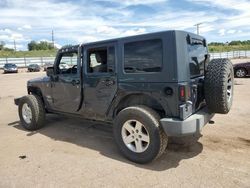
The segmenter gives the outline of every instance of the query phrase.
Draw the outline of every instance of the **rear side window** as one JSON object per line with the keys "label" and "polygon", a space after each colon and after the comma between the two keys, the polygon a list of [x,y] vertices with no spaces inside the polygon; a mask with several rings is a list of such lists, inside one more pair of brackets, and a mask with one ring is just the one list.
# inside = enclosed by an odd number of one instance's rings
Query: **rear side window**
{"label": "rear side window", "polygon": [[163,56],[163,49],[162,40],[158,39],[152,39],[154,40],[149,40],[139,41],[127,43],[124,46],[124,69],[126,73],[135,73],[154,72],[160,72],[162,68]]}
{"label": "rear side window", "polygon": [[205,64],[207,53],[207,47],[202,44],[198,43],[188,44],[189,61],[189,65],[190,73],[191,78],[192,78],[204,75]]}

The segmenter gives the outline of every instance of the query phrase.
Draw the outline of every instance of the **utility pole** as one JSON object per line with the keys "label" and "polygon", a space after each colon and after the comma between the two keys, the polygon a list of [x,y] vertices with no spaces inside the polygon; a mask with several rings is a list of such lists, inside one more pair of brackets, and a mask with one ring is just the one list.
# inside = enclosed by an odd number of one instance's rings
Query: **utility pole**
{"label": "utility pole", "polygon": [[14,51],[16,51],[16,43],[14,38]]}
{"label": "utility pole", "polygon": [[199,35],[200,34],[199,29],[200,29],[200,25],[204,23],[198,23],[193,26],[196,26],[197,30],[197,35]]}
{"label": "utility pole", "polygon": [[54,42],[54,31],[52,29],[52,41],[53,49],[55,47]]}

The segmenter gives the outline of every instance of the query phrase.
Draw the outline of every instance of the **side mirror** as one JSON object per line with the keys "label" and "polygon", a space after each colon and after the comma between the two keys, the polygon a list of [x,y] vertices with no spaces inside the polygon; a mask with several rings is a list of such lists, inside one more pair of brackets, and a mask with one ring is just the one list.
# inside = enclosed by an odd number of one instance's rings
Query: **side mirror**
{"label": "side mirror", "polygon": [[54,75],[54,67],[47,67],[46,72],[47,76],[49,77],[53,75]]}

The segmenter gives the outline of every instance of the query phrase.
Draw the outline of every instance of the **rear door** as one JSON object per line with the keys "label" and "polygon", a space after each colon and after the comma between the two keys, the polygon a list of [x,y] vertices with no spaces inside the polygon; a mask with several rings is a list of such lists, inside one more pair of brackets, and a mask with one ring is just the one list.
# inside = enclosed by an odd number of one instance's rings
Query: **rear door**
{"label": "rear door", "polygon": [[88,45],[84,47],[84,64],[85,68],[84,79],[84,114],[90,118],[95,116],[95,119],[101,119],[105,118],[108,109],[112,101],[117,90],[116,65],[116,53],[117,49],[115,43],[104,43],[106,44],[94,45]]}
{"label": "rear door", "polygon": [[65,50],[59,53],[56,62],[54,66],[55,71],[55,75],[52,78],[51,87],[52,85],[52,101],[53,101],[52,105],[53,109],[59,111],[63,112],[76,113],[78,109],[81,99],[80,73],[80,67],[81,58],[82,57],[78,56],[78,52],[77,49],[73,50],[71,48],[71,51],[67,50]]}

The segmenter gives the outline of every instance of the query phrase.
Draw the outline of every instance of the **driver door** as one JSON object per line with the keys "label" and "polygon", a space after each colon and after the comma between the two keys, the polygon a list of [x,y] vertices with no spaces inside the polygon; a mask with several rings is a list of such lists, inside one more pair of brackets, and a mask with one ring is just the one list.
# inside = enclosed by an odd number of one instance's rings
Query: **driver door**
{"label": "driver door", "polygon": [[80,72],[81,59],[78,55],[78,54],[77,50],[73,51],[66,51],[60,53],[57,58],[57,63],[56,63],[54,68],[55,70],[55,74],[52,79],[52,91],[53,105],[53,109],[57,111],[72,113],[77,113],[77,112],[81,98]]}

